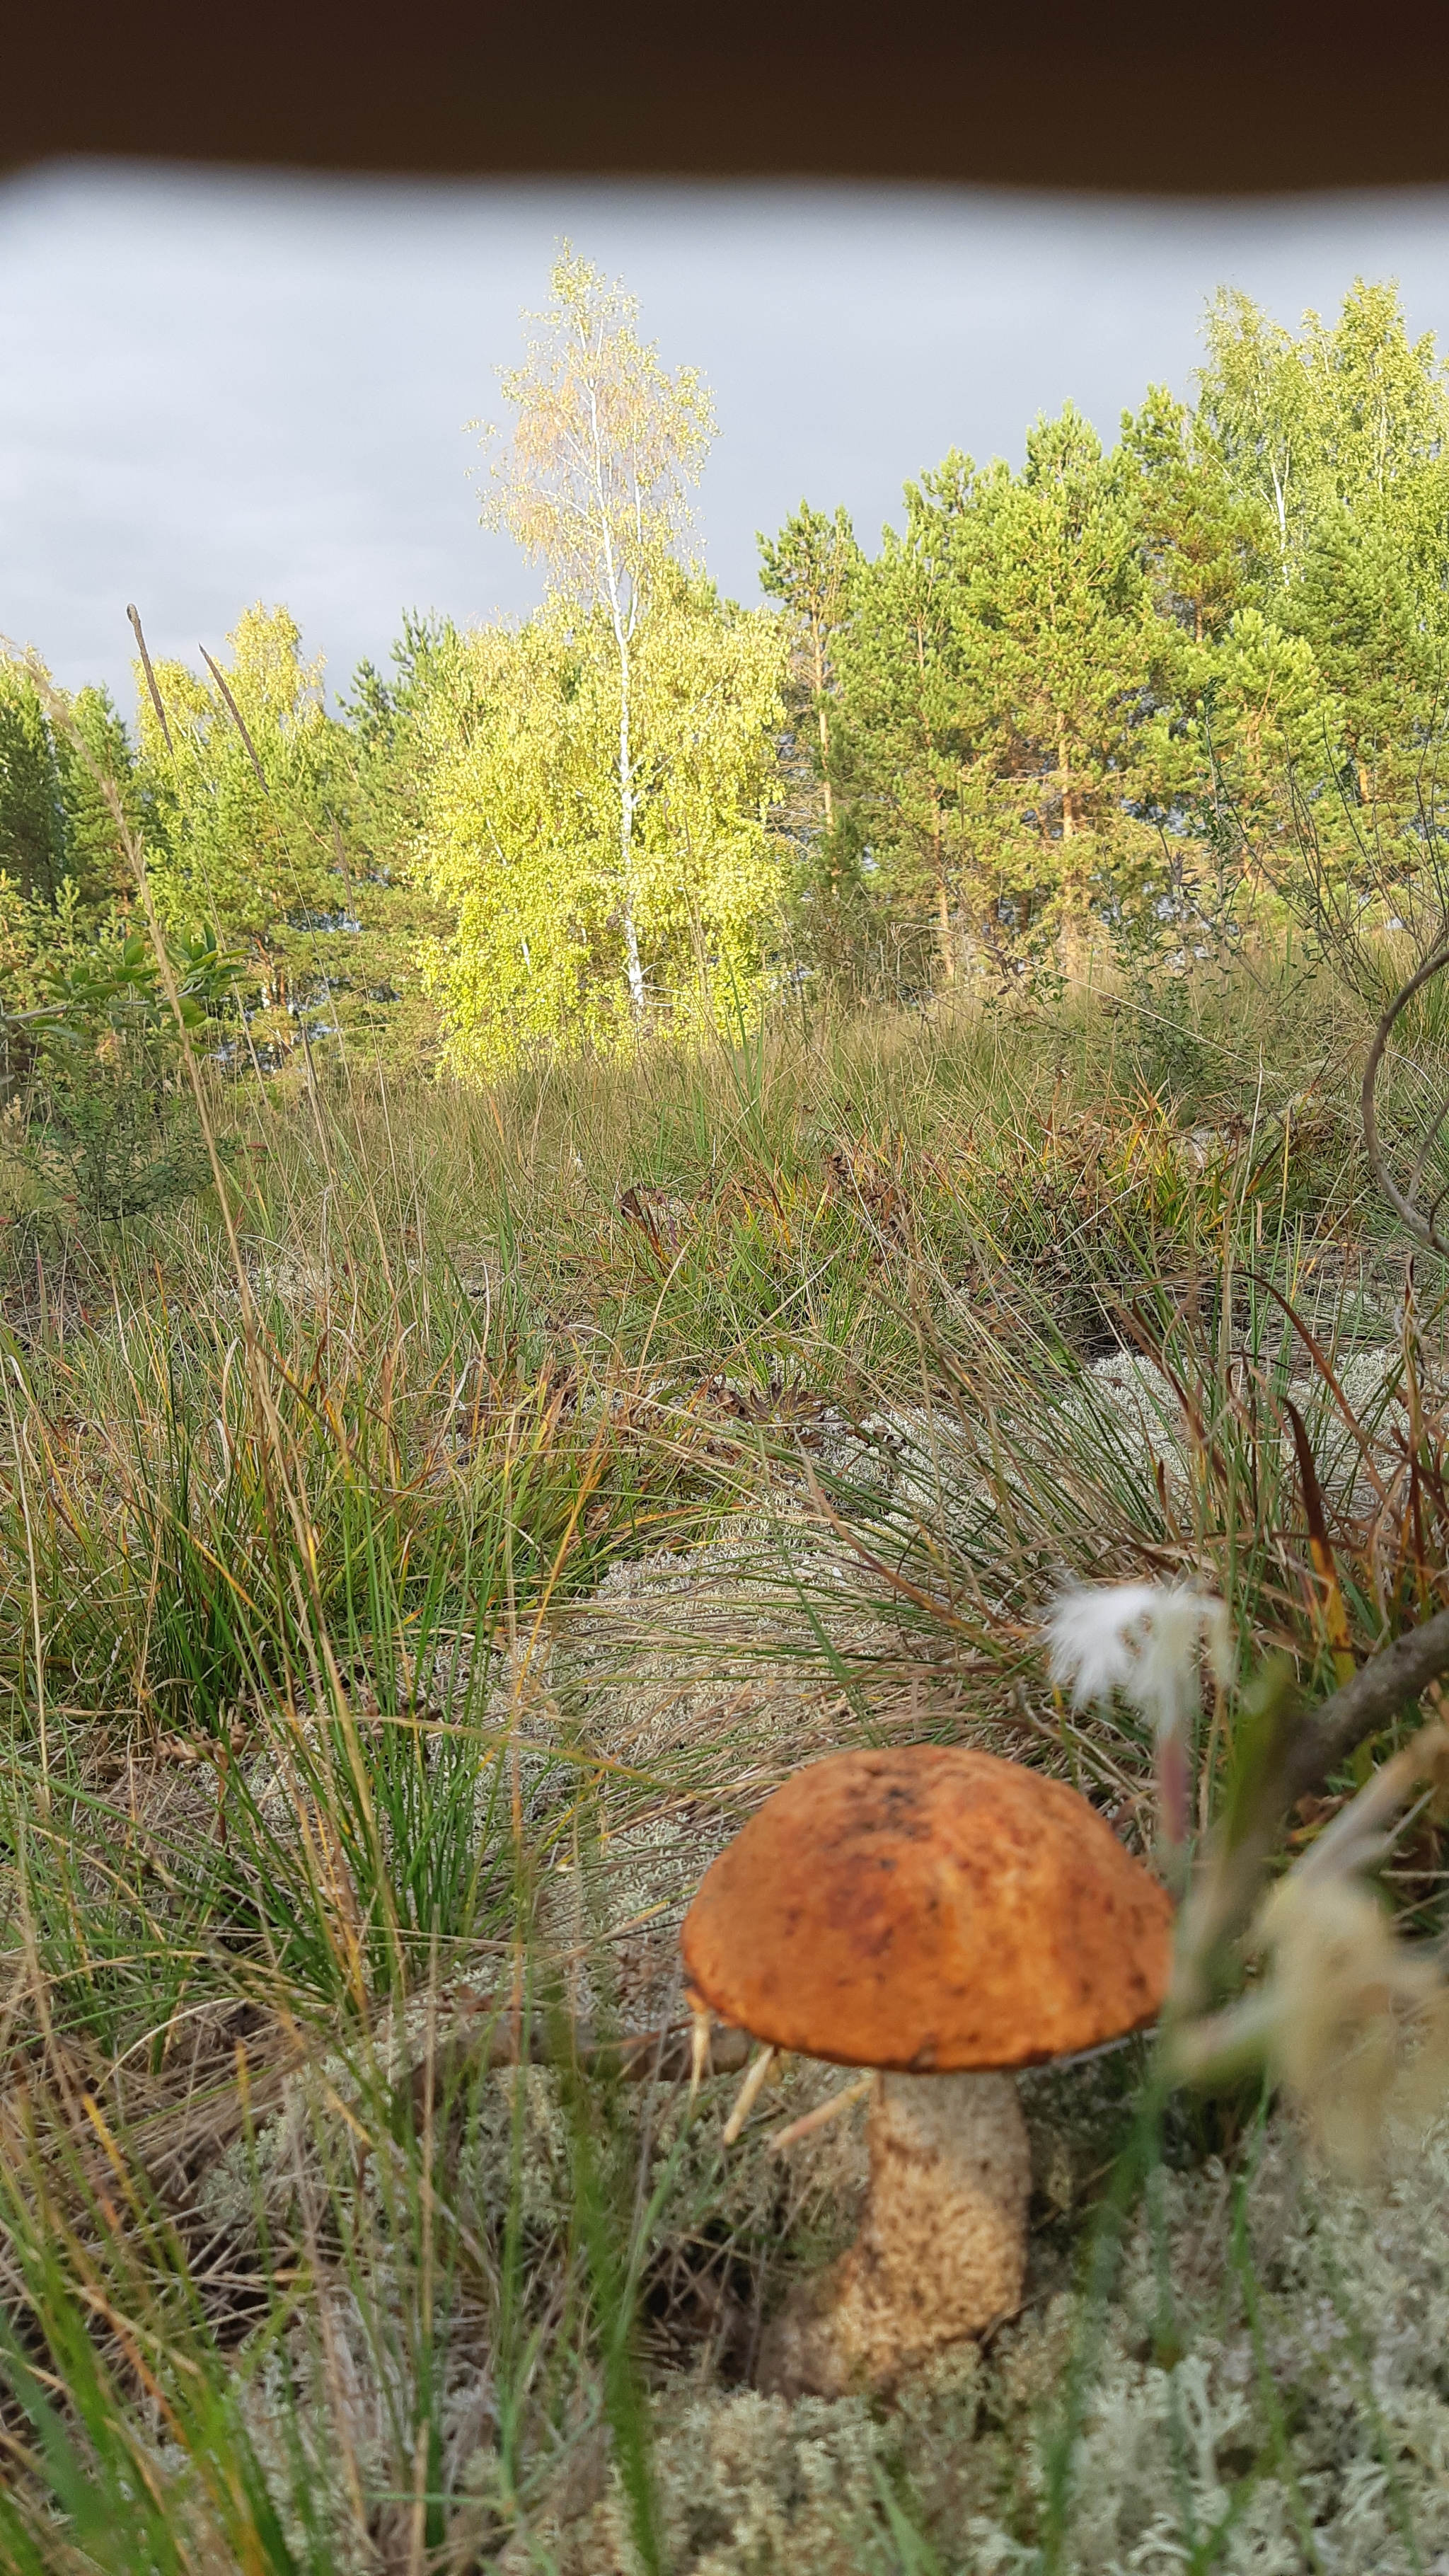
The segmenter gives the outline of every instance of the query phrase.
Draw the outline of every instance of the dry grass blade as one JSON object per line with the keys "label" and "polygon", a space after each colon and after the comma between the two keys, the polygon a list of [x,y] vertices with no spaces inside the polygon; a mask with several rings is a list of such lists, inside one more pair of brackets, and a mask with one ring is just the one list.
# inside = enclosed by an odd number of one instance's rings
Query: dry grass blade
{"label": "dry grass blade", "polygon": [[1376,1182],[1385,1199],[1413,1239],[1435,1253],[1449,1259],[1449,1246],[1437,1231],[1436,1218],[1445,1193],[1442,1188],[1426,1210],[1413,1194],[1449,1107],[1448,1096],[1421,1141],[1407,1192],[1400,1188],[1389,1169],[1381,1137],[1378,1092],[1380,1075],[1396,1024],[1415,998],[1449,965],[1449,944],[1437,948],[1397,990],[1379,1019],[1370,1044],[1362,1078],[1360,1110],[1366,1153]]}

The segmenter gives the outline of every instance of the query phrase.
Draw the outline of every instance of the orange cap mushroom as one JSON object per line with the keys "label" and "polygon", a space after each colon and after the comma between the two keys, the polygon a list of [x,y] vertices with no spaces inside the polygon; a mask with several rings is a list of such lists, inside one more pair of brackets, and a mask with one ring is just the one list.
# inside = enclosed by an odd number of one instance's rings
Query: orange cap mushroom
{"label": "orange cap mushroom", "polygon": [[911,2072],[1015,2068],[1087,2049],[1152,2019],[1164,1998],[1170,1964],[1171,1902],[1080,1794],[1058,1781],[974,1749],[919,1746],[838,1754],[801,1770],[770,1798],[708,1871],[682,1928],[683,1957],[692,1986],[719,2016],[783,2048],[839,2062]]}
{"label": "orange cap mushroom", "polygon": [[708,1871],[682,1928],[683,1959],[694,1995],[720,2017],[785,2050],[880,2070],[871,2118],[871,2188],[857,2241],[829,2276],[806,2285],[765,2338],[762,2385],[831,2394],[861,2379],[879,2383],[940,2344],[979,2330],[1020,2304],[1031,2162],[1011,2070],[1084,2051],[1150,2021],[1164,2000],[1170,1968],[1172,1906],[1165,1892],[1076,1791],[1036,1772],[972,1749],[921,1746],[833,1755],[797,1773],[762,1806]]}

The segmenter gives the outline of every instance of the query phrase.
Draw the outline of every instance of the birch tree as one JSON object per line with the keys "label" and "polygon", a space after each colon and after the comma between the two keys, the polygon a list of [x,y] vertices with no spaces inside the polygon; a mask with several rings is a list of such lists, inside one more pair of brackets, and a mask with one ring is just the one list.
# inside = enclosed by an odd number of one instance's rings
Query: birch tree
{"label": "birch tree", "polygon": [[[461,640],[436,700],[421,848],[427,885],[452,925],[425,953],[425,975],[442,1011],[446,1060],[460,1074],[484,1075],[531,1049],[614,1045],[639,1026],[632,988],[620,974],[616,881],[617,809],[611,766],[617,715],[616,641],[606,604],[585,613],[556,599],[516,631],[495,625]],[[631,758],[640,787],[632,850],[635,931],[655,1009],[677,1029],[707,1022],[765,984],[780,923],[780,854],[770,827],[785,645],[776,616],[722,605],[704,581],[675,570],[650,606],[650,650],[636,673]]]}
{"label": "birch tree", "polygon": [[585,612],[601,610],[608,626],[617,692],[616,754],[618,878],[617,914],[631,1004],[637,1018],[648,999],[639,939],[637,701],[651,607],[683,559],[690,521],[686,495],[703,467],[714,425],[711,400],[696,370],[684,368],[671,375],[639,334],[637,301],[564,244],[551,273],[551,303],[532,323],[523,365],[499,373],[503,395],[515,415],[511,438],[485,431],[494,450],[483,524],[507,531],[546,572],[550,589]]}
{"label": "birch tree", "polygon": [[1339,507],[1359,521],[1392,499],[1403,516],[1409,493],[1440,486],[1449,442],[1449,385],[1431,333],[1411,342],[1396,288],[1358,279],[1332,325],[1307,311],[1297,338],[1236,290],[1220,289],[1204,317],[1209,364],[1200,373],[1199,431],[1208,433],[1234,482],[1265,504],[1275,533],[1279,583],[1287,592],[1301,574],[1305,552],[1326,513]]}

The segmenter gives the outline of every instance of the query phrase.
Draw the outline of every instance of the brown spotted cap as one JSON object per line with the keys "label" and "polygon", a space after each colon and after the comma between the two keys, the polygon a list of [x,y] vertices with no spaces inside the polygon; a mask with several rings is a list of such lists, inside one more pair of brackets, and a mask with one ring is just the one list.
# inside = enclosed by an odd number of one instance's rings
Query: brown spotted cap
{"label": "brown spotted cap", "polygon": [[918,1746],[838,1754],[801,1770],[772,1795],[709,1869],[683,1926],[682,1949],[690,1985],[717,2016],[779,2046],[836,2062],[905,2071],[1010,2068],[1076,2052],[1136,2028],[1158,2012],[1170,1973],[1171,1909],[1167,1895],[1077,1791],[1020,1765],[969,1749]]}

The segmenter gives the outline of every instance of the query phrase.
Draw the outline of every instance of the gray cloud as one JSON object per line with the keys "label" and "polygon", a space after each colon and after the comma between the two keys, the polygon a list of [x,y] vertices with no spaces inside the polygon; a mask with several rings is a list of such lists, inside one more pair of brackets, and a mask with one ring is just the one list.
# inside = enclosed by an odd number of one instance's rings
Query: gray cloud
{"label": "gray cloud", "polygon": [[506,542],[479,531],[464,422],[494,406],[493,367],[517,354],[519,307],[539,303],[560,235],[633,287],[667,361],[699,363],[714,389],[721,427],[699,514],[711,570],[735,596],[756,597],[754,530],[774,527],[801,497],[849,507],[868,541],[898,505],[901,484],[952,446],[1019,457],[1026,423],[1072,396],[1108,436],[1151,378],[1188,389],[1203,301],[1220,280],[1240,284],[1285,319],[1334,306],[1356,273],[1400,278],[1412,326],[1449,336],[1449,190],[1248,203],[1160,203],[873,187],[331,182],[61,164],[0,185],[0,631],[35,642],[67,685],[102,676],[130,706],[127,599],[140,603],[153,649],[196,658],[252,599],[287,600],[338,687],[360,654],[382,658],[404,607],[437,607],[465,620],[528,607],[537,585]]}

